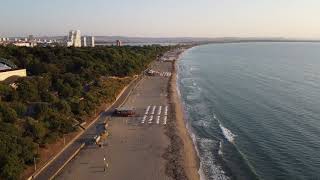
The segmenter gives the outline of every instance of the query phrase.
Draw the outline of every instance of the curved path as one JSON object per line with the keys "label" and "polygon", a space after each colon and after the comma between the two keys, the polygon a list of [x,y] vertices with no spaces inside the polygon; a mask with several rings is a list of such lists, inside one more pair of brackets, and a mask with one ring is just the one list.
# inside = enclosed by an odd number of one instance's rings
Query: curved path
{"label": "curved path", "polygon": [[93,142],[92,140],[93,138],[97,133],[99,126],[100,125],[104,122],[105,118],[113,112],[115,108],[121,105],[127,98],[135,87],[138,81],[139,82],[140,81],[142,77],[139,77],[139,78],[133,81],[122,94],[115,102],[112,106],[108,108],[103,112],[99,115],[98,119],[92,124],[75,140],[60,154],[49,164],[36,175],[34,179],[39,180],[45,180],[50,179],[56,175],[61,169],[61,168],[69,159],[81,146],[84,142],[87,145]]}
{"label": "curved path", "polygon": [[[110,117],[109,128],[108,128],[110,135],[106,141],[103,141],[104,147],[100,148],[93,144],[86,145],[79,153],[59,174],[55,179],[72,180],[70,179],[85,180],[89,179],[100,180],[108,179],[111,180],[170,180],[173,178],[168,177],[166,169],[167,162],[166,157],[170,154],[165,154],[167,147],[171,144],[166,134],[167,127],[167,123],[172,121],[171,115],[172,113],[168,99],[168,91],[169,77],[158,75],[144,78],[140,81],[129,96],[124,102],[124,106],[135,108],[137,115],[136,117]],[[153,64],[152,69],[161,72],[172,72],[172,62],[157,62]],[[101,126],[96,127],[92,132],[91,139],[95,134],[95,130],[99,132]],[[105,168],[107,163],[109,168]]]}

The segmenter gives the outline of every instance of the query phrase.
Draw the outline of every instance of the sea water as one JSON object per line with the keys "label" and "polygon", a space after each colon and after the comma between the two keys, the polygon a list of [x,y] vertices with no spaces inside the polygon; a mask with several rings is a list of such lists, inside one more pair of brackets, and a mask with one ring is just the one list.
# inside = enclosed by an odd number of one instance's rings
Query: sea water
{"label": "sea water", "polygon": [[314,43],[232,43],[228,44],[215,44],[198,46],[186,51],[178,63],[178,86],[184,106],[188,124],[194,140],[201,160],[201,171],[204,179],[288,179],[320,179],[320,44]]}

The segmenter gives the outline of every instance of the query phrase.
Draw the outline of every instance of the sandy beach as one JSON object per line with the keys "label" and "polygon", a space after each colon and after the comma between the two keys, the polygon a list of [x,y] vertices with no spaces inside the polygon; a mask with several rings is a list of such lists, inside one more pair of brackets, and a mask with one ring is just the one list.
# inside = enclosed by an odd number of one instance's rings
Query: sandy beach
{"label": "sandy beach", "polygon": [[[93,143],[86,145],[80,152],[60,173],[56,179],[107,179],[124,180],[128,179],[147,180],[153,180],[188,179],[195,180],[199,179],[198,171],[199,167],[199,161],[192,140],[189,135],[185,123],[183,115],[183,110],[176,89],[176,74],[175,61],[155,61],[150,67],[160,74],[153,76],[145,76],[137,85],[121,107],[127,107],[134,108],[137,113],[136,117],[124,117],[104,116],[99,120],[100,126],[95,127],[98,133],[102,127],[105,120],[109,120],[109,127],[108,129],[110,136],[102,141],[103,146],[99,147]],[[176,60],[181,52],[174,54]],[[97,134],[93,133],[92,139]]]}
{"label": "sandy beach", "polygon": [[179,159],[179,160],[184,171],[188,179],[195,180],[200,179],[200,177],[198,171],[200,167],[200,162],[192,140],[189,133],[187,128],[186,127],[186,120],[184,116],[184,112],[180,97],[177,91],[177,75],[176,77],[177,69],[177,60],[173,62],[173,75],[170,81],[170,90],[169,88],[170,96],[170,100],[172,104],[173,110],[174,111],[173,115],[176,120],[174,125],[173,125],[172,129],[176,129],[178,131],[172,131],[175,132],[179,136],[181,140],[179,145],[182,145],[182,148],[180,149],[181,157],[175,159]]}

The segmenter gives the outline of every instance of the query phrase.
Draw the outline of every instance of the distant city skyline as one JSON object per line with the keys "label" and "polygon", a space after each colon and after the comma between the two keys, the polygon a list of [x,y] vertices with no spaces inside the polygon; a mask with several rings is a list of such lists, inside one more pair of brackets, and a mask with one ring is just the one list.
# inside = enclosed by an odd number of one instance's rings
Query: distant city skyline
{"label": "distant city skyline", "polygon": [[23,1],[19,0],[0,0],[0,37],[4,37],[27,36],[32,33],[35,36],[59,36],[64,35],[71,29],[80,29],[82,34],[90,36],[119,36],[142,37],[207,37],[211,38],[218,37],[274,37],[297,38],[320,39],[320,0],[258,0],[226,0],[222,1],[208,0],[163,0],[159,1],[141,0],[129,1],[131,0],[120,0],[116,1],[104,0],[79,0],[75,1],[57,0],[52,1],[34,0]]}

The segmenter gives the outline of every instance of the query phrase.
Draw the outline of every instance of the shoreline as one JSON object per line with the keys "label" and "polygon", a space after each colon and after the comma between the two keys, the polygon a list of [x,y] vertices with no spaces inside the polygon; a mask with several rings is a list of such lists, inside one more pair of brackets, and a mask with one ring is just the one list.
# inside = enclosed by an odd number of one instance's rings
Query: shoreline
{"label": "shoreline", "polygon": [[[185,118],[183,104],[180,96],[178,92],[177,79],[177,61],[181,59],[182,51],[172,63],[172,75],[170,79],[168,88],[169,96],[169,101],[174,113],[173,114],[174,123],[171,124],[170,123],[166,133],[170,140],[171,144],[167,151],[171,153],[172,158],[168,160],[168,163],[174,163],[176,170],[174,175],[176,179],[186,178],[192,180],[200,180],[200,159],[197,152],[196,147],[189,131],[187,122]],[[172,164],[168,167],[173,166]]]}
{"label": "shoreline", "polygon": [[[113,117],[110,122],[110,133],[112,134],[106,145],[106,149],[97,147],[93,144],[89,144],[74,158],[71,161],[58,175],[57,179],[63,179],[74,178],[76,174],[78,179],[86,179],[90,177],[94,177],[98,179],[105,176],[96,172],[92,175],[91,168],[101,166],[99,159],[107,153],[107,161],[112,164],[106,176],[110,179],[115,179],[124,176],[124,178],[134,178],[139,179],[147,177],[153,179],[155,174],[163,178],[199,180],[200,178],[199,172],[200,162],[194,142],[189,131],[187,122],[185,121],[184,110],[178,91],[177,80],[177,63],[185,49],[175,53],[171,62],[163,63],[156,62],[154,68],[163,71],[173,72],[169,79],[158,77],[149,77],[142,81],[138,81],[136,85],[122,102],[126,106],[135,106],[139,114],[144,114],[146,105],[157,102],[161,105],[167,104],[172,111],[168,116],[168,122],[166,126],[140,124],[140,118],[123,118]],[[103,117],[96,122],[97,126],[108,116],[103,116]],[[135,166],[135,164],[139,160],[146,166]],[[88,131],[94,134],[96,128],[90,128]],[[117,169],[125,169],[127,173],[123,174]],[[144,99],[139,95],[143,94],[150,98]],[[152,132],[153,136],[146,136]],[[158,82],[152,81],[157,78]],[[167,97],[162,94],[166,93]]]}
{"label": "shoreline", "polygon": [[[97,128],[102,125],[105,119],[109,117],[108,124],[108,128],[110,136],[106,139],[102,140],[103,147],[99,147],[93,143],[90,143],[80,151],[80,153],[58,174],[57,179],[103,179],[165,179],[169,180],[178,179],[193,179],[191,178],[186,178],[185,172],[181,166],[175,166],[177,161],[176,156],[171,152],[179,152],[175,155],[182,157],[180,151],[174,151],[178,147],[168,139],[168,132],[169,124],[175,121],[172,104],[169,102],[168,95],[170,80],[168,76],[173,70],[173,61],[178,53],[168,53],[168,57],[164,57],[164,59],[171,59],[166,61],[153,61],[149,67],[157,72],[161,72],[161,75],[151,76],[145,76],[131,92],[127,99],[120,104],[124,107],[134,107],[137,115],[133,117],[124,117],[112,116],[108,114],[101,119]],[[106,174],[103,165],[102,157],[105,157],[109,165]],[[96,129],[91,128],[91,139],[96,133]],[[174,136],[174,140],[179,140],[180,136]],[[168,152],[169,147],[174,150]],[[151,108],[155,110],[146,110]],[[176,125],[170,127],[176,128]]]}

